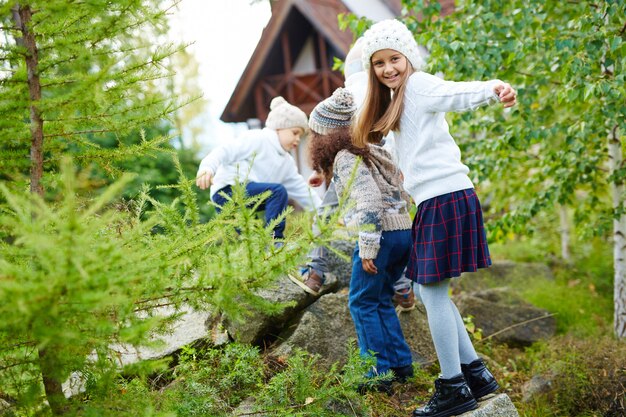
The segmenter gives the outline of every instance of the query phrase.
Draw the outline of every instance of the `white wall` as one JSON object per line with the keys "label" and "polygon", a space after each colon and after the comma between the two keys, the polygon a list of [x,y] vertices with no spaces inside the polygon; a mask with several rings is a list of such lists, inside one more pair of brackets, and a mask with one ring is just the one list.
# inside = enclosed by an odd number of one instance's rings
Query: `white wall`
{"label": "white wall", "polygon": [[355,14],[361,17],[366,16],[369,20],[378,21],[395,17],[391,11],[379,0],[343,0],[343,3]]}
{"label": "white wall", "polygon": [[316,72],[315,63],[315,58],[314,53],[315,53],[313,36],[310,36],[306,41],[303,48],[300,53],[295,62],[294,66],[292,70],[294,74],[310,74]]}

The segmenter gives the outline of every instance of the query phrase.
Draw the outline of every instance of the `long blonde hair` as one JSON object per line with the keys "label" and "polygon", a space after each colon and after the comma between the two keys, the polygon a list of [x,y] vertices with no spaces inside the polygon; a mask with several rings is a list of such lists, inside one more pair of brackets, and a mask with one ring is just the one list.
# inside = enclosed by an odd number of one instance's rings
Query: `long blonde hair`
{"label": "long blonde hair", "polygon": [[402,76],[400,84],[392,94],[391,89],[383,84],[377,79],[374,68],[370,65],[369,72],[367,93],[362,108],[358,113],[356,120],[352,125],[352,139],[355,146],[363,148],[369,143],[379,143],[390,131],[399,130],[400,124],[400,120],[404,107],[404,94],[409,76],[415,71],[406,56],[407,69]]}

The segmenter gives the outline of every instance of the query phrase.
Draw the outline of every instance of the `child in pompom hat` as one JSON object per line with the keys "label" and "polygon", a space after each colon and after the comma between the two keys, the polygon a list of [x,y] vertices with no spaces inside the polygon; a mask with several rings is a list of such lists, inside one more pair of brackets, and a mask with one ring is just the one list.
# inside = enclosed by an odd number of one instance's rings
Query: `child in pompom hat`
{"label": "child in pompom hat", "polygon": [[359,391],[376,390],[390,392],[392,380],[405,381],[409,377],[413,375],[411,352],[404,338],[392,300],[394,293],[394,284],[402,274],[410,255],[411,240],[410,231],[411,221],[408,211],[410,200],[402,188],[400,172],[394,163],[390,154],[377,144],[359,148],[351,144],[350,127],[356,108],[352,94],[347,89],[339,88],[328,98],[317,105],[312,112],[309,119],[310,136],[309,143],[309,155],[312,169],[323,174],[327,183],[333,180],[338,196],[347,193],[350,199],[355,202],[355,208],[347,215],[346,224],[357,226],[359,239],[354,251],[349,294],[349,307],[355,326],[361,355],[368,356],[374,352],[377,366],[369,372],[370,377],[389,372],[394,373],[391,380],[368,381],[359,387]]}
{"label": "child in pompom hat", "polygon": [[445,417],[461,414],[478,406],[476,400],[499,389],[498,383],[475,352],[458,311],[448,295],[450,278],[491,265],[480,205],[468,174],[469,168],[461,162],[459,148],[450,134],[444,112],[468,110],[493,102],[502,102],[506,108],[516,103],[516,92],[510,85],[499,80],[480,82],[449,82],[421,71],[422,64],[414,37],[405,25],[393,18],[376,23],[363,35],[362,64],[368,71],[368,90],[364,105],[353,127],[353,139],[355,147],[364,148],[393,131],[399,166],[404,176],[404,185],[418,207],[413,226],[413,247],[407,275],[419,283],[421,298],[426,308],[432,337],[437,353],[442,374],[435,382],[436,392],[426,406],[414,410],[413,417]]}
{"label": "child in pompom hat", "polygon": [[[281,97],[272,99],[265,129],[251,129],[235,141],[216,148],[201,161],[196,178],[196,184],[202,191],[210,187],[212,200],[220,206],[227,202],[226,196],[232,195],[231,187],[238,182],[246,180],[246,191],[249,196],[255,196],[270,190],[271,194],[258,209],[265,210],[265,224],[277,218],[286,208],[290,197],[305,208],[311,209],[318,207],[321,201],[317,193],[311,192],[305,180],[299,173],[290,151],[297,148],[301,137],[307,129],[307,118],[304,112]],[[284,236],[285,222],[281,221],[274,229],[274,237],[281,240]]]}
{"label": "child in pompom hat", "polygon": [[[357,111],[364,100],[367,89],[367,73],[363,70],[362,61],[362,54],[363,38],[359,37],[346,55],[344,63],[345,88],[352,94]],[[310,294],[318,296],[325,282],[328,271],[328,250],[323,247],[315,247],[309,254],[309,261],[301,270],[300,278],[289,274],[290,279]],[[398,313],[415,310],[415,295],[412,289],[411,281],[403,274],[394,285],[394,292],[393,301]],[[324,176],[321,172],[314,171],[308,179],[309,186],[316,187],[326,183],[327,189],[323,197],[322,203],[318,210],[319,214],[334,210],[339,204],[334,182],[326,182]],[[384,148],[396,158],[393,148],[393,136],[391,132],[385,139]]]}

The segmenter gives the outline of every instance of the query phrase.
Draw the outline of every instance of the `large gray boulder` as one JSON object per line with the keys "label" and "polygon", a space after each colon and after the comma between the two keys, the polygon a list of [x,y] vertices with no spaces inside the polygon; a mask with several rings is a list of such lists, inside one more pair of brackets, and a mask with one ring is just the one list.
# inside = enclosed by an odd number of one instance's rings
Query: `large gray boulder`
{"label": "large gray boulder", "polygon": [[320,366],[328,368],[334,363],[344,364],[349,356],[347,348],[349,339],[356,340],[356,335],[353,323],[348,308],[348,297],[346,292],[323,295],[319,300],[305,309],[301,316],[296,318],[279,337],[277,347],[273,349],[272,354],[278,356],[289,356],[297,348],[320,356],[319,361]]}
{"label": "large gray boulder", "polygon": [[463,317],[471,315],[474,323],[478,328],[482,329],[483,337],[491,337],[501,343],[516,347],[528,346],[542,339],[546,339],[554,335],[556,331],[556,322],[554,317],[547,311],[534,306],[524,301],[513,291],[507,288],[498,288],[470,293],[462,293],[454,297],[454,301]]}
{"label": "large gray boulder", "polygon": [[521,263],[510,261],[496,261],[488,268],[479,269],[478,271],[469,273],[464,273],[457,279],[452,280],[452,287],[455,292],[462,291],[475,291],[484,289],[509,286],[513,283],[518,283],[530,279],[537,279],[554,280],[554,276],[552,271],[547,265],[538,263]]}
{"label": "large gray boulder", "polygon": [[348,288],[350,283],[352,268],[351,258],[355,248],[355,241],[337,241],[332,243],[333,249],[345,256],[341,257],[329,250],[329,255],[327,259],[328,268],[338,279],[340,288]]}
{"label": "large gray boulder", "polygon": [[[295,315],[309,305],[316,301],[317,297],[310,295],[284,275],[276,281],[276,285],[271,288],[260,290],[257,295],[274,304],[292,302],[293,306],[285,308],[280,314],[270,315],[256,311],[242,321],[233,320],[225,316],[219,326],[227,331],[229,336],[235,341],[243,343],[258,343],[263,339],[279,334],[285,324]],[[335,290],[337,286],[337,280],[331,273],[321,291],[322,295]]]}
{"label": "large gray boulder", "polygon": [[[294,349],[298,348],[320,356],[320,366],[329,367],[334,363],[344,364],[348,357],[347,347],[350,339],[357,340],[353,322],[348,307],[348,296],[345,290],[338,293],[325,295],[312,305],[305,309],[302,315],[296,318],[280,336],[278,345],[273,349],[272,354],[279,356],[289,356]],[[406,339],[412,351],[414,362],[423,363],[436,358],[423,306],[419,305],[415,310],[400,314],[400,322]]]}
{"label": "large gray boulder", "polygon": [[431,363],[437,360],[436,354],[429,328],[425,307],[421,302],[416,301],[416,308],[410,311],[401,313],[398,315],[404,336],[413,354],[413,361],[422,364]]}

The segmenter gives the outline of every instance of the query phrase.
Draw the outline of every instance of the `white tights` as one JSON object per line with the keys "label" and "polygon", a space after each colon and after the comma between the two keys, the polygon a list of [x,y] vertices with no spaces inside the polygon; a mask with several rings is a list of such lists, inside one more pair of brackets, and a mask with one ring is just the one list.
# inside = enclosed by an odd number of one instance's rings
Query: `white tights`
{"label": "white tights", "polygon": [[456,376],[461,373],[460,363],[468,364],[478,358],[457,308],[449,297],[449,278],[437,283],[423,285],[419,285],[420,295],[426,309],[432,338],[437,354],[443,379],[448,379]]}

